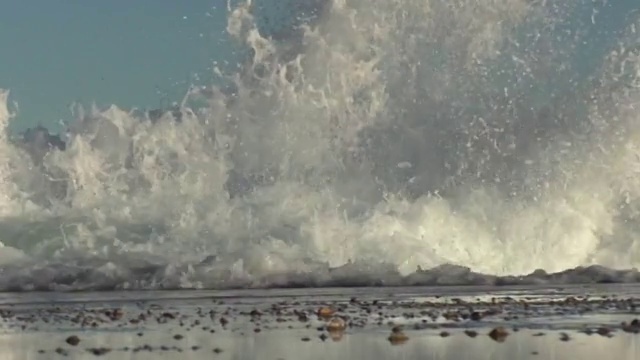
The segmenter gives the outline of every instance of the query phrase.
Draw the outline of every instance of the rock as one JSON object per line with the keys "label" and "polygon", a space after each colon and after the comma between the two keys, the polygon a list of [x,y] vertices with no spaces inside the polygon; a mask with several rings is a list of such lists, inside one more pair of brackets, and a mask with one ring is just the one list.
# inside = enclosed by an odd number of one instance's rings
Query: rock
{"label": "rock", "polygon": [[227,318],[221,317],[219,321],[222,326],[224,327],[228,324],[228,320],[226,319]]}
{"label": "rock", "polygon": [[75,335],[71,335],[66,339],[66,343],[72,346],[77,346],[80,342],[80,341],[79,337]]}
{"label": "rock", "polygon": [[492,339],[497,342],[504,342],[509,334],[507,330],[503,327],[499,326],[490,331],[488,335]]}
{"label": "rock", "polygon": [[611,332],[613,331],[609,328],[605,327],[601,327],[597,329],[597,333],[602,336],[606,337],[610,337],[612,336]]}
{"label": "rock", "polygon": [[109,311],[109,310],[105,312],[105,314],[111,321],[115,321],[119,320],[123,317],[124,313],[122,309],[114,309]]}
{"label": "rock", "polygon": [[327,323],[326,327],[327,331],[331,332],[335,332],[344,331],[346,328],[346,323],[342,318],[338,317],[334,317]]}
{"label": "rock", "polygon": [[91,348],[86,350],[90,352],[94,355],[97,356],[101,356],[106,354],[110,352],[112,350],[108,348],[101,347],[99,348]]}
{"label": "rock", "polygon": [[632,333],[636,334],[640,333],[640,320],[636,319],[634,319],[629,323],[623,322],[621,325],[623,331],[628,333]]}
{"label": "rock", "polygon": [[401,326],[397,326],[393,328],[392,329],[390,336],[388,337],[388,341],[393,345],[401,345],[407,342],[409,338],[402,330]]}
{"label": "rock", "polygon": [[480,321],[482,318],[483,317],[481,313],[476,311],[475,311],[471,313],[470,318],[473,321]]}
{"label": "rock", "polygon": [[335,313],[336,312],[334,309],[327,307],[322,307],[318,309],[317,314],[318,318],[325,319],[331,318]]}

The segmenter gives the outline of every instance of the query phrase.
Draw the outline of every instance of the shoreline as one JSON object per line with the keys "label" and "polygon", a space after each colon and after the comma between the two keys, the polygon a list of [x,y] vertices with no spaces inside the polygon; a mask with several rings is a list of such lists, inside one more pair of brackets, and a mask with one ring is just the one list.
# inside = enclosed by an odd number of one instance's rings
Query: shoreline
{"label": "shoreline", "polygon": [[467,288],[447,294],[447,288],[431,288],[431,295],[411,288],[399,293],[393,289],[348,289],[342,295],[318,288],[307,292],[273,291],[210,294],[191,297],[184,293],[153,292],[137,297],[125,293],[57,294],[67,298],[65,302],[35,301],[34,294],[16,294],[15,302],[1,305],[0,353],[6,359],[85,358],[151,359],[160,354],[167,359],[203,359],[207,358],[252,359],[310,359],[343,358],[345,352],[355,359],[401,357],[406,359],[421,358],[426,353],[437,359],[479,358],[506,359],[526,355],[541,359],[559,357],[597,359],[615,352],[617,359],[634,359],[640,352],[640,304],[639,287],[627,287],[627,292],[591,286],[569,289],[494,290],[473,293]]}

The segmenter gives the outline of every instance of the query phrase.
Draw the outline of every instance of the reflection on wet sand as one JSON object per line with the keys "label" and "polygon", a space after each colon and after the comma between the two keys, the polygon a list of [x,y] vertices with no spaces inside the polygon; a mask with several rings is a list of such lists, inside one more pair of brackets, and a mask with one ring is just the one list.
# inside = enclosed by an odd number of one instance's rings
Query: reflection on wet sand
{"label": "reflection on wet sand", "polygon": [[348,359],[539,359],[640,359],[640,323],[636,308],[640,303],[634,292],[612,294],[597,288],[579,288],[569,291],[549,292],[541,289],[491,292],[466,292],[465,296],[448,296],[423,294],[404,294],[398,289],[392,297],[383,290],[341,290],[343,296],[320,294],[292,295],[286,291],[270,291],[243,296],[221,296],[220,292],[194,296],[157,292],[131,298],[131,294],[121,293],[83,294],[62,296],[48,302],[40,295],[16,295],[11,302],[5,293],[0,300],[1,331],[0,336],[0,359],[84,359],[97,358],[120,359]]}
{"label": "reflection on wet sand", "polygon": [[6,334],[0,337],[0,358],[8,360],[50,359],[57,358],[82,359],[93,358],[130,359],[291,359],[426,359],[457,360],[468,359],[507,360],[528,358],[543,359],[603,359],[630,360],[640,358],[640,337],[632,334],[620,334],[610,338],[583,334],[570,334],[570,341],[563,341],[560,332],[552,331],[539,335],[536,331],[522,330],[499,344],[484,336],[472,338],[460,331],[451,333],[449,337],[441,337],[438,333],[431,331],[412,333],[407,341],[397,346],[390,344],[383,332],[348,332],[336,339],[329,338],[323,341],[317,333],[284,329],[253,333],[233,333],[207,334],[203,332],[185,332],[183,338],[175,339],[174,331],[148,332],[141,336],[135,334],[118,332],[90,332],[82,334],[80,343],[76,346],[66,345],[64,333],[21,333]]}

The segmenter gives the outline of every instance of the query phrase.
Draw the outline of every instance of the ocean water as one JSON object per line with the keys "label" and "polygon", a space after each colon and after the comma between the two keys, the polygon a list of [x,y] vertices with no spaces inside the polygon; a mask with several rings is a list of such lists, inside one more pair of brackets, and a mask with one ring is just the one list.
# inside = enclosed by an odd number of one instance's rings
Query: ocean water
{"label": "ocean water", "polygon": [[[231,66],[211,65],[212,82],[196,82],[174,105],[147,113],[118,103],[105,107],[76,107],[58,139],[41,128],[22,135],[8,130],[17,111],[9,88],[0,95],[0,191],[0,290],[210,289],[287,286],[548,283],[640,281],[636,267],[640,262],[640,35],[640,4],[634,1],[470,0],[392,0],[375,2],[356,0],[253,1],[235,1],[216,7],[216,16],[224,19]],[[129,83],[118,83],[125,93]]]}

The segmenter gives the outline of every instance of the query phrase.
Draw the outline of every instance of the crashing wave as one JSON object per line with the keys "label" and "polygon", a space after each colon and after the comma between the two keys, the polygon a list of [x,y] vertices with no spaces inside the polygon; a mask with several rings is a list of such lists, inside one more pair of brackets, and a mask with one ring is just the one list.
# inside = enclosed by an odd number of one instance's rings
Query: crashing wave
{"label": "crashing wave", "polygon": [[[127,111],[117,108],[78,110],[77,119],[60,137],[39,126],[17,137],[0,135],[0,289],[16,290],[198,288],[361,285],[508,284],[608,281],[637,281],[636,271],[606,270],[636,267],[640,261],[639,220],[640,199],[638,115],[640,56],[635,17],[613,18],[625,4],[504,0],[490,2],[399,0],[373,4],[362,0],[309,1],[290,3],[243,3],[229,9],[227,33],[247,50],[248,60],[237,73],[221,73],[221,86],[194,87],[180,104],[165,111]],[[1,93],[0,122],[5,130],[12,116],[7,105],[8,93]],[[277,13],[291,22],[266,21]]]}

